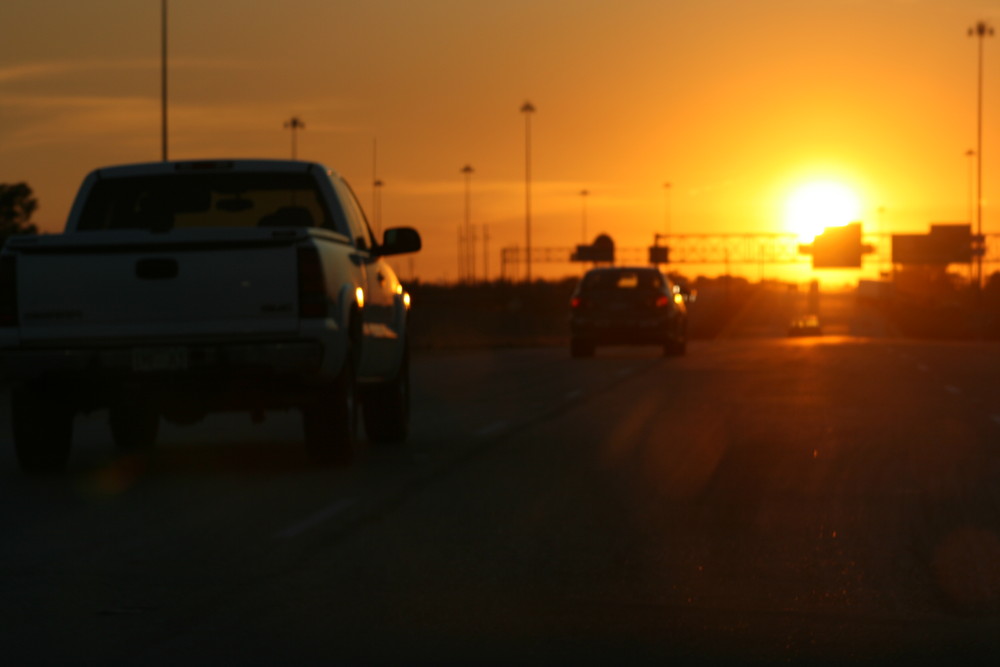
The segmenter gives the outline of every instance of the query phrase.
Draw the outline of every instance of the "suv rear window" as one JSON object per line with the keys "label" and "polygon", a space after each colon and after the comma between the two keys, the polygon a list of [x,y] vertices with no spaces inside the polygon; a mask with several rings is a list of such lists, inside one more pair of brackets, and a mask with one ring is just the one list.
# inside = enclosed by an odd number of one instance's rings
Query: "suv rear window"
{"label": "suv rear window", "polygon": [[656,271],[620,270],[622,271],[600,271],[588,273],[584,278],[582,288],[585,291],[614,290],[643,290],[660,289],[663,285],[662,276]]}

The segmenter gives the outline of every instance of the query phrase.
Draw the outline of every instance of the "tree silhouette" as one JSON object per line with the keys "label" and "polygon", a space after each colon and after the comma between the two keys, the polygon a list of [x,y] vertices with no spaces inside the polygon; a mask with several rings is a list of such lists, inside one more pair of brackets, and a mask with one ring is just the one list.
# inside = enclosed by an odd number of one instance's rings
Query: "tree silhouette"
{"label": "tree silhouette", "polygon": [[38,231],[36,226],[29,221],[38,205],[31,188],[25,182],[20,183],[10,184],[0,183],[0,245],[6,242],[8,237],[19,234],[34,234]]}

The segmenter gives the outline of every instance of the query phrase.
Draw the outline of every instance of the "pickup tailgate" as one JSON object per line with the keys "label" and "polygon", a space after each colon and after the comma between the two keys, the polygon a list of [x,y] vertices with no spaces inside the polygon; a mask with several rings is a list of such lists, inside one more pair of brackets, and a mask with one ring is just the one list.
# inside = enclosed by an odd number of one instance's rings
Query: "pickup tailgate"
{"label": "pickup tailgate", "polygon": [[77,234],[70,237],[41,237],[32,245],[18,244],[17,275],[21,343],[78,340],[195,337],[290,333],[298,330],[297,301],[297,241],[306,237],[306,232],[241,229],[237,230],[189,230],[176,233],[120,232]]}

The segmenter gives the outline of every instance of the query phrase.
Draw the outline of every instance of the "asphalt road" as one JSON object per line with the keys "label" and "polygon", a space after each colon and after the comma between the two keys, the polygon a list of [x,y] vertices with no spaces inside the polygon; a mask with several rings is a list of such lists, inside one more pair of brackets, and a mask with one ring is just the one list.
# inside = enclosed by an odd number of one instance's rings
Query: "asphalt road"
{"label": "asphalt road", "polygon": [[[0,451],[0,661],[163,663],[393,661],[599,662],[680,659],[696,662],[881,662],[924,659],[995,662],[1000,653],[1000,390],[1000,346],[976,343],[928,343],[852,336],[794,339],[766,335],[749,314],[725,340],[691,343],[687,357],[664,360],[654,348],[602,348],[595,359],[573,361],[564,349],[434,352],[415,356],[415,434],[403,447],[368,448],[360,464],[348,470],[313,470],[301,451],[297,416],[277,413],[256,427],[245,416],[219,415],[195,427],[165,429],[160,446],[144,457],[116,457],[101,415],[78,420],[70,473],[59,478],[31,479],[18,473],[9,444]],[[788,297],[772,294],[758,311],[771,318]],[[0,424],[9,443],[6,414]]]}

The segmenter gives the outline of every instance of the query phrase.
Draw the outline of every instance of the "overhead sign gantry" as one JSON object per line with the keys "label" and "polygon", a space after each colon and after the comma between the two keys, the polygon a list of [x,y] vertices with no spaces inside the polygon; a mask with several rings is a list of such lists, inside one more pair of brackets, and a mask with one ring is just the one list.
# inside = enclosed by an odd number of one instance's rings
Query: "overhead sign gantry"
{"label": "overhead sign gantry", "polygon": [[812,269],[826,269],[861,268],[863,255],[874,251],[873,246],[862,243],[862,223],[854,222],[844,226],[834,227],[828,227],[819,235],[815,238],[812,244],[804,244],[799,246],[799,253],[812,255]]}

